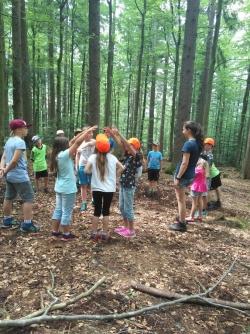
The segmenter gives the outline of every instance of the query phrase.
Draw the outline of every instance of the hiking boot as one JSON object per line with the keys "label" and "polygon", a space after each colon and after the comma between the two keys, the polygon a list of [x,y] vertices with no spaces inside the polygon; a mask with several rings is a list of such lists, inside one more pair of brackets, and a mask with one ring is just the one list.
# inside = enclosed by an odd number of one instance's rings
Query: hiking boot
{"label": "hiking boot", "polygon": [[187,230],[186,222],[182,222],[178,221],[179,222],[174,223],[169,226],[169,229],[173,231],[186,232]]}
{"label": "hiking boot", "polygon": [[7,218],[3,218],[3,222],[0,226],[2,228],[7,229],[16,228],[20,226],[20,222],[18,222],[13,219],[13,217],[9,217]]}
{"label": "hiking boot", "polygon": [[70,241],[76,238],[76,236],[74,234],[70,233],[68,234],[62,234],[61,240],[64,241]]}
{"label": "hiking boot", "polygon": [[21,225],[20,231],[26,233],[35,233],[39,232],[40,228],[33,223],[34,222],[28,223],[24,223],[24,221]]}
{"label": "hiking boot", "polygon": [[212,202],[208,203],[208,205],[207,210],[210,211],[215,210],[221,208],[221,203],[219,200],[215,202]]}
{"label": "hiking boot", "polygon": [[88,203],[84,202],[81,204],[80,211],[80,212],[84,212],[87,211],[87,204]]}

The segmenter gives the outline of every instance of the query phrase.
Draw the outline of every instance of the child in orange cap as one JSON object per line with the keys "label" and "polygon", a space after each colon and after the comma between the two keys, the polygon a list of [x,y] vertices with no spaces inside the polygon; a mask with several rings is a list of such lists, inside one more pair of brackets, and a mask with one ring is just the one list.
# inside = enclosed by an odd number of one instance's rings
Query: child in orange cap
{"label": "child in orange cap", "polygon": [[[94,203],[94,215],[92,219],[92,226],[91,239],[95,241],[99,239],[106,241],[109,239],[109,222],[110,206],[112,201],[113,195],[116,190],[116,176],[117,170],[123,170],[123,166],[113,154],[109,153],[110,149],[110,145],[109,141],[107,137],[98,135],[96,138],[96,153],[91,155],[88,160],[85,170],[88,173],[92,173],[91,183],[91,187]],[[103,226],[101,231],[98,231],[98,225],[99,219],[102,214],[103,216]]]}
{"label": "child in orange cap", "polygon": [[130,238],[135,236],[134,223],[134,212],[133,208],[134,200],[134,196],[136,183],[136,179],[135,177],[137,169],[142,166],[142,164],[139,153],[140,145],[140,141],[136,138],[131,138],[127,141],[119,132],[117,129],[111,128],[113,129],[109,129],[111,136],[113,136],[117,143],[122,145],[125,152],[125,155],[123,163],[124,167],[124,170],[121,175],[120,180],[119,202],[119,206],[123,219],[124,225],[117,228],[115,230],[118,234],[126,238]]}
{"label": "child in orange cap", "polygon": [[216,200],[215,202],[205,203],[205,206],[207,203],[207,206],[208,210],[212,210],[217,209],[221,207],[221,200],[220,191],[219,187],[222,185],[221,181],[220,172],[217,168],[214,163],[213,157],[213,153],[212,152],[215,145],[215,140],[212,138],[205,138],[204,143],[204,151],[203,153],[208,157],[209,171],[209,191],[215,191],[216,196]]}

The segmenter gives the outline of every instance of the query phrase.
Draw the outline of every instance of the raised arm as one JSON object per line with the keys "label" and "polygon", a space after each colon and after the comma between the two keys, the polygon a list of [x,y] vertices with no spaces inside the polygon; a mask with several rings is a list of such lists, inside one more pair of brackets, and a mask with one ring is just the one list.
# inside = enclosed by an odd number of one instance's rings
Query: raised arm
{"label": "raised arm", "polygon": [[[108,130],[110,134],[116,141],[124,150],[129,152],[130,154],[134,156],[136,155],[136,151],[133,147],[133,146],[129,144],[125,137],[122,136],[118,130],[119,129],[114,128],[110,129],[110,127]],[[106,131],[106,128],[105,129]]]}
{"label": "raised arm", "polygon": [[97,126],[92,126],[94,127],[90,127],[79,134],[74,138],[70,141],[71,144],[69,148],[69,154],[73,157],[74,157],[77,149],[85,139],[88,135],[90,133],[96,130],[97,128]]}

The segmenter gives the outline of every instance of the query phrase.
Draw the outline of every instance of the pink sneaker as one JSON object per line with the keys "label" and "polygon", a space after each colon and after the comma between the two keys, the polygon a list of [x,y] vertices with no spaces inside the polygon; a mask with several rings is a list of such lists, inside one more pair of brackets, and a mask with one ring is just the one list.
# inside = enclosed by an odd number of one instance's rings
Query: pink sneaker
{"label": "pink sneaker", "polygon": [[127,229],[122,231],[118,234],[126,238],[132,238],[136,236],[135,231],[133,230]]}
{"label": "pink sneaker", "polygon": [[125,226],[120,226],[116,228],[115,227],[114,232],[118,233],[123,231],[127,229]]}

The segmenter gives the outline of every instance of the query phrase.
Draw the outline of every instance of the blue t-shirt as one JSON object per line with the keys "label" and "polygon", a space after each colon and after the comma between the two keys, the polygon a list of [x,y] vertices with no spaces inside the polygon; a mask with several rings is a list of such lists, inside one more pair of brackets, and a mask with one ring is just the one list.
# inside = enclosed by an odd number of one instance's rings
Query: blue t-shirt
{"label": "blue t-shirt", "polygon": [[16,150],[21,150],[22,152],[21,156],[18,161],[16,167],[9,171],[6,176],[6,180],[9,182],[16,183],[20,183],[29,181],[29,179],[27,167],[27,160],[25,150],[26,152],[26,146],[25,141],[21,138],[17,136],[13,136],[15,137],[10,137],[7,141],[4,148],[6,159],[6,165],[8,165],[11,161],[13,157]]}
{"label": "blue t-shirt", "polygon": [[[183,146],[182,149],[182,153],[190,153],[190,156],[188,166],[185,172],[182,176],[182,178],[189,179],[190,179],[194,178],[195,174],[195,168],[201,152],[201,149],[196,140],[192,139],[186,141]],[[176,171],[175,174],[176,175],[178,174],[180,166],[182,161],[180,161],[177,165]]]}
{"label": "blue t-shirt", "polygon": [[60,152],[57,157],[57,176],[55,184],[55,189],[54,187],[55,192],[66,194],[76,193],[77,191],[76,183],[76,179],[74,171],[74,164],[72,159],[69,154],[69,149]]}
{"label": "blue t-shirt", "polygon": [[147,156],[148,162],[148,168],[151,169],[155,169],[160,170],[161,166],[160,165],[160,161],[163,159],[162,154],[161,152],[157,151],[150,151],[148,154],[148,158]]}
{"label": "blue t-shirt", "polygon": [[111,137],[108,138],[110,146],[110,150],[113,150],[111,149],[115,148],[115,140]]}

